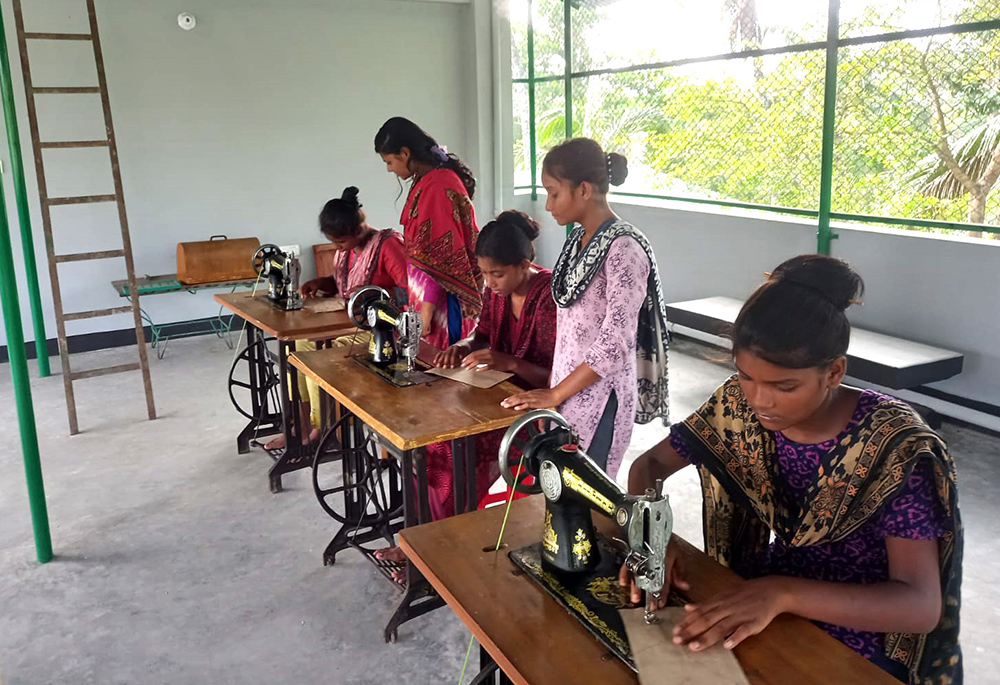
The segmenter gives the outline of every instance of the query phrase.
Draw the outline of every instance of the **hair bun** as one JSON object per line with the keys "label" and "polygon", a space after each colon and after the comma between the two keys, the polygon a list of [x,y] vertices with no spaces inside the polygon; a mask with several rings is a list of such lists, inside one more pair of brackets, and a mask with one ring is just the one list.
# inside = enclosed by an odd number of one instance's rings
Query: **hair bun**
{"label": "hair bun", "polygon": [[613,152],[607,155],[608,176],[610,184],[614,186],[619,186],[623,184],[628,175],[628,163],[627,159],[624,155]]}
{"label": "hair bun", "polygon": [[772,275],[772,280],[790,282],[814,291],[842,311],[861,298],[864,292],[864,284],[859,274],[845,261],[824,255],[814,254],[795,257],[784,262],[776,268]]}
{"label": "hair bun", "polygon": [[359,193],[359,188],[352,186],[345,188],[341,196],[342,200],[358,208],[362,207],[358,199]]}
{"label": "hair bun", "polygon": [[539,224],[526,213],[516,210],[507,210],[497,215],[496,222],[502,225],[518,228],[526,237],[529,241],[533,241],[537,239],[540,233],[540,229]]}

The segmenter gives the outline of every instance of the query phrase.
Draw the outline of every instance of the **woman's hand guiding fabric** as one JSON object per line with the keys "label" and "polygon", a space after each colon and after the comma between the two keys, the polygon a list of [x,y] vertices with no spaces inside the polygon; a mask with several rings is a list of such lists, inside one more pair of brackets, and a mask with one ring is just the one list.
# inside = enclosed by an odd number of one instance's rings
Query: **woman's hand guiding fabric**
{"label": "woman's hand guiding fabric", "polygon": [[471,370],[485,370],[490,369],[503,372],[515,372],[516,368],[516,359],[511,355],[487,348],[469,353],[462,361],[461,365],[465,368]]}
{"label": "woman's hand guiding fabric", "polygon": [[331,296],[335,293],[325,291],[329,286],[329,278],[320,277],[308,281],[300,286],[299,292],[304,299],[309,299],[326,296]]}
{"label": "woman's hand guiding fabric", "polygon": [[559,405],[562,401],[558,396],[556,390],[551,388],[544,388],[516,394],[505,399],[501,402],[501,406],[518,411],[524,411],[536,409],[546,409],[553,408]]}
{"label": "woman's hand guiding fabric", "polygon": [[[684,578],[684,567],[679,557],[676,543],[671,540],[666,552],[664,587],[655,603],[654,608],[658,610],[666,606],[670,589],[675,588],[685,591],[690,589],[690,585]],[[640,604],[644,603],[643,592],[636,585],[631,573],[624,563],[619,571],[619,586],[624,587],[630,587],[630,599],[633,604]]]}
{"label": "woman's hand guiding fabric", "polygon": [[688,646],[695,651],[702,651],[722,641],[727,649],[732,649],[748,637],[760,633],[780,614],[784,612],[788,604],[788,596],[783,587],[782,578],[770,576],[746,581],[737,588],[720,594],[704,602],[685,605],[687,615],[673,630],[675,644]]}
{"label": "woman's hand guiding fabric", "polygon": [[436,354],[433,361],[434,366],[440,368],[454,368],[460,365],[462,361],[469,353],[469,348],[467,344],[463,342],[459,342],[445,350]]}

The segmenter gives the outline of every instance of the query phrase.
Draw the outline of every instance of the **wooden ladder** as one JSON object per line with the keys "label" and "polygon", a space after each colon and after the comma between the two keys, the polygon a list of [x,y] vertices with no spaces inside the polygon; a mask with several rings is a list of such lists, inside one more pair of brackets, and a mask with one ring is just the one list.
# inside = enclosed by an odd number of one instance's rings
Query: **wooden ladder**
{"label": "wooden ladder", "polygon": [[[73,381],[128,371],[141,370],[149,420],[156,418],[146,345],[138,297],[131,297],[131,306],[66,313],[63,308],[58,269],[59,264],[84,261],[124,258],[130,294],[136,292],[134,266],[120,168],[94,1],[86,0],[90,29],[89,33],[33,33],[25,31],[21,0],[13,0],[13,4],[34,157],[48,263],[53,295],[63,379],[71,435],[79,432]],[[126,313],[132,311],[139,358],[138,362],[76,372],[71,371],[65,322]],[[50,208],[54,206],[117,202],[122,248],[114,250],[55,255]],[[65,197],[49,197],[46,184],[43,152],[49,149],[64,148],[92,148],[108,147],[114,184],[114,194]],[[38,94],[74,95],[79,94],[100,94],[107,136],[100,140],[70,141],[41,141],[35,99]],[[83,41],[92,43],[99,85],[82,87],[35,87],[32,82],[28,49],[28,41]]]}

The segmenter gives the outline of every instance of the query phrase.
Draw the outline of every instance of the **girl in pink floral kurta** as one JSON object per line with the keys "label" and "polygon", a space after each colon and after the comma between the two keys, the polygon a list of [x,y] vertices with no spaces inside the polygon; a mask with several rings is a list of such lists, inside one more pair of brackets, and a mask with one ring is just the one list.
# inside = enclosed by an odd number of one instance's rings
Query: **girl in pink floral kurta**
{"label": "girl in pink floral kurta", "polygon": [[[629,236],[621,236],[612,242],[603,266],[580,297],[570,307],[557,307],[557,337],[551,384],[555,387],[582,364],[587,364],[600,378],[561,403],[558,409],[573,427],[586,451],[600,464],[603,456],[606,460],[605,470],[614,477],[630,441],[638,400],[636,341],[638,314],[645,298],[650,262],[640,245]],[[606,416],[601,436],[594,435],[606,412]],[[567,247],[573,253],[579,253],[579,241]],[[603,433],[610,427],[613,433]]]}
{"label": "girl in pink floral kurta", "polygon": [[567,419],[588,454],[613,477],[617,472],[631,438],[633,422],[645,423],[658,416],[666,422],[668,414],[666,359],[667,338],[665,310],[654,256],[647,240],[637,229],[615,216],[606,200],[610,184],[620,185],[627,174],[627,161],[619,154],[606,155],[597,143],[588,139],[572,139],[550,150],[543,164],[542,182],[548,195],[546,208],[560,225],[580,224],[569,236],[553,271],[552,290],[557,306],[557,337],[550,388],[514,395],[503,402],[506,407],[532,409],[556,406]]}

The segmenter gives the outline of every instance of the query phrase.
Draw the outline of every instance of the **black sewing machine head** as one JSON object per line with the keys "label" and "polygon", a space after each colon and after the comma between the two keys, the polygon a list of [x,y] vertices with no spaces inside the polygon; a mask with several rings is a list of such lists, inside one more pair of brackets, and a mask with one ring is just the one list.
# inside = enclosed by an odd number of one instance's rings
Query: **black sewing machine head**
{"label": "black sewing machine head", "polygon": [[[632,571],[637,585],[652,598],[658,597],[664,586],[666,549],[672,530],[672,514],[667,497],[662,494],[662,482],[639,497],[630,495],[605,473],[579,446],[566,419],[554,410],[536,410],[525,414],[512,424],[502,439],[499,451],[501,472],[506,482],[517,491],[529,493],[544,493],[546,504],[541,556],[543,564],[564,573],[582,573],[592,570],[600,561],[599,543],[592,523],[591,510],[612,518],[617,523],[622,539],[614,538],[625,550],[625,562]],[[652,613],[647,611],[647,620],[651,620]]]}
{"label": "black sewing machine head", "polygon": [[347,308],[348,314],[353,323],[360,328],[371,331],[372,337],[369,347],[370,360],[376,366],[387,367],[393,364],[401,357],[406,361],[408,369],[411,373],[419,350],[419,343],[422,330],[422,325],[418,312],[401,312],[387,291],[381,287],[370,285],[361,288],[354,292],[349,299]]}
{"label": "black sewing machine head", "polygon": [[300,274],[300,266],[297,258],[284,252],[277,246],[273,244],[261,245],[254,254],[252,260],[254,270],[260,278],[268,278],[268,298],[272,304],[281,309],[290,310],[302,309],[303,300],[298,291]]}

